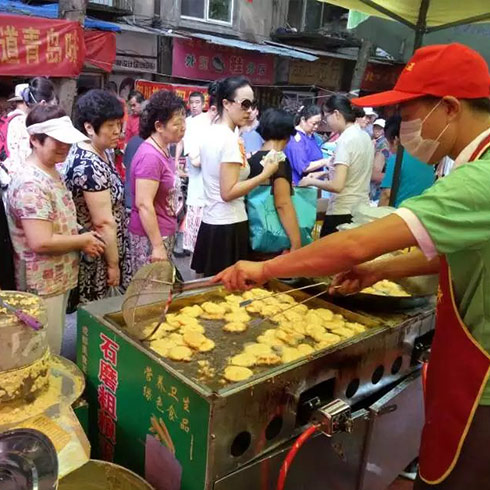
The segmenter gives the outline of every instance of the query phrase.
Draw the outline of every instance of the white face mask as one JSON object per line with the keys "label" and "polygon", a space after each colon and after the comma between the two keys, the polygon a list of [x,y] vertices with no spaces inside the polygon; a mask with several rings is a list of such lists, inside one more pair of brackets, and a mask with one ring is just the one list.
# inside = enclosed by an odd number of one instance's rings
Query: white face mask
{"label": "white face mask", "polygon": [[422,136],[423,125],[429,117],[439,105],[443,101],[441,100],[429,113],[423,120],[417,119],[406,122],[402,121],[400,127],[400,142],[409,154],[421,161],[426,163],[430,163],[430,160],[438,148],[440,144],[439,140],[449,126],[449,123],[446,126],[435,140],[425,139]]}

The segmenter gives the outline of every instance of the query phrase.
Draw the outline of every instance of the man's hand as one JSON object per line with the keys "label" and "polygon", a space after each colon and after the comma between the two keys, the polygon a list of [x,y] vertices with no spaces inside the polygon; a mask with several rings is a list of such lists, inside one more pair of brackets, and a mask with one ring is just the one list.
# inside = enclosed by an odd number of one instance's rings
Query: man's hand
{"label": "man's hand", "polygon": [[264,271],[264,263],[262,262],[239,261],[234,265],[229,267],[215,276],[211,281],[213,283],[223,283],[227,290],[231,291],[236,290],[248,290],[267,281]]}
{"label": "man's hand", "polygon": [[329,293],[333,295],[336,294],[345,295],[354,294],[362,290],[367,287],[371,286],[383,278],[380,271],[377,271],[376,265],[373,263],[366,263],[354,267],[350,270],[336,275],[333,280],[330,287]]}

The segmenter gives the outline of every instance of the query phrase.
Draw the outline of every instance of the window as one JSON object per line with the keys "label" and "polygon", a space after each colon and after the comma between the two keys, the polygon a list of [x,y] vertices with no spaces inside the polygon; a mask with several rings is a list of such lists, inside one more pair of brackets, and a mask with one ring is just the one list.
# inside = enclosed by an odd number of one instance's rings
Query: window
{"label": "window", "polygon": [[233,9],[234,0],[182,0],[181,7],[181,14],[183,17],[196,18],[211,22],[216,22],[230,24],[232,23]]}
{"label": "window", "polygon": [[320,2],[317,0],[290,0],[288,14],[288,24],[292,27],[296,28],[299,32],[314,32],[328,24],[339,20],[347,11],[344,9],[330,5],[324,2]]}

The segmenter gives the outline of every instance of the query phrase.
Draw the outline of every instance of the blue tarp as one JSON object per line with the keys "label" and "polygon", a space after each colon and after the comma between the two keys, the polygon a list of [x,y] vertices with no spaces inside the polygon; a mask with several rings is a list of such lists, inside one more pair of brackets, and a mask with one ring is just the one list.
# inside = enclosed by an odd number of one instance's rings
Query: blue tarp
{"label": "blue tarp", "polygon": [[[41,5],[30,5],[17,0],[0,0],[0,12],[21,15],[25,15],[49,18],[58,18],[58,4],[54,3]],[[121,28],[116,24],[88,17],[85,18],[84,27],[88,29],[94,29],[117,32],[121,32]]]}

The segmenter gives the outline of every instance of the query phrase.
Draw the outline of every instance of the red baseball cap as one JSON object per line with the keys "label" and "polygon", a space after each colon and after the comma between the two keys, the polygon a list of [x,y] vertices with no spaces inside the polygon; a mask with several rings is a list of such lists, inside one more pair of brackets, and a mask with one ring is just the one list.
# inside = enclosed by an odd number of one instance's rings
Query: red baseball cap
{"label": "red baseball cap", "polygon": [[401,73],[393,90],[371,95],[351,100],[353,104],[361,107],[370,106],[382,106],[393,105],[429,95],[438,97],[451,96],[463,99],[470,99],[490,97],[490,77],[488,65],[485,60],[480,54],[464,45],[457,43],[442,45],[433,45],[420,48],[414,54]]}

